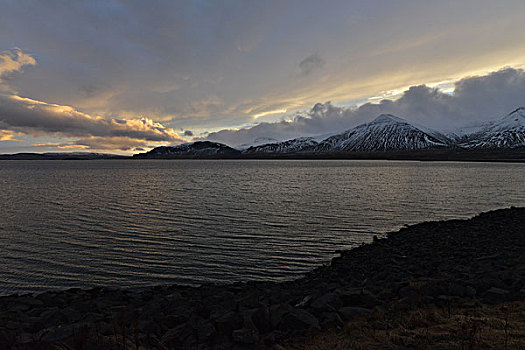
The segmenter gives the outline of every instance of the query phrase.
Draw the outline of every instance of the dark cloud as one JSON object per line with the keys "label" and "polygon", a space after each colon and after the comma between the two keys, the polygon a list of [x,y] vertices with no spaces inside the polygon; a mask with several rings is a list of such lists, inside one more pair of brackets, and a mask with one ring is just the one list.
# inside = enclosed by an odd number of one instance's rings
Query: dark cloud
{"label": "dark cloud", "polygon": [[452,95],[424,85],[410,87],[398,100],[391,100],[385,99],[377,103],[367,103],[357,108],[338,107],[329,102],[316,104],[311,110],[296,114],[291,121],[282,121],[274,123],[262,123],[253,127],[237,130],[225,130],[211,133],[205,138],[225,143],[233,146],[251,142],[259,137],[270,137],[283,140],[301,136],[311,136],[339,132],[361,123],[369,121],[378,115],[384,113],[390,113],[422,125],[447,132],[452,132],[459,127],[500,117],[520,106],[525,106],[525,72],[520,69],[507,68],[484,76],[471,77],[463,79],[455,83],[455,90]]}
{"label": "dark cloud", "polygon": [[299,68],[300,70],[299,75],[301,76],[305,76],[310,74],[314,71],[322,67],[325,63],[322,57],[318,54],[313,54],[302,60],[299,64]]}
{"label": "dark cloud", "polygon": [[184,136],[186,136],[190,137],[194,136],[193,132],[190,130],[185,130],[184,132]]}
{"label": "dark cloud", "polygon": [[131,151],[140,151],[144,150],[144,147],[150,147],[147,141],[126,137],[86,137],[74,141],[54,142],[35,144],[34,147],[45,148],[50,148],[67,151],[78,150],[108,150]]}
{"label": "dark cloud", "polygon": [[63,147],[77,145],[77,146],[96,147],[97,143],[102,148],[107,148],[106,145],[113,144],[119,149],[130,149],[131,147],[144,146],[146,142],[165,142],[176,143],[182,141],[177,135],[173,129],[164,126],[147,118],[133,119],[104,119],[100,117],[94,117],[78,111],[71,107],[47,103],[17,96],[0,94],[0,129],[33,136],[74,137],[82,137],[80,140],[56,145]]}
{"label": "dark cloud", "polygon": [[[203,130],[233,129],[252,123],[258,114],[266,121],[277,119],[277,114],[264,114],[272,111],[305,109],[320,101],[347,102],[407,86],[453,78],[514,62],[522,65],[525,42],[515,24],[521,21],[525,6],[524,0],[507,0],[504,4],[491,0],[449,0],[420,2],[336,0],[327,3],[318,0],[264,1],[154,1],[154,5],[146,1],[106,0],[102,1],[49,0],[37,1],[0,1],[0,54],[8,60],[0,59],[1,92],[70,107],[88,114],[92,120],[69,117],[61,128],[61,117],[40,119],[24,116],[19,123],[8,116],[10,131],[2,132],[1,140],[14,139],[14,129],[36,135],[50,135],[62,137],[142,137],[145,132],[152,138],[169,139],[168,126],[180,133],[187,129],[199,136]],[[405,98],[408,111],[400,104],[383,103],[361,108],[357,114],[328,103],[320,110],[301,113],[291,122],[261,124],[249,132],[230,131],[233,143],[238,135],[249,137],[266,131],[287,138],[309,133],[322,133],[351,126],[388,107],[402,115],[412,116],[417,101],[408,99],[416,94],[436,105],[436,114],[425,109],[417,119],[439,124],[448,108],[451,124],[456,123],[456,117],[470,118],[456,106],[438,100],[448,98],[439,94],[435,96],[424,88],[413,90]],[[126,125],[118,120],[140,120],[143,115],[166,126],[162,132],[152,126],[146,131],[136,122]],[[102,116],[106,122],[97,121],[94,116]],[[22,48],[1,52],[14,46]],[[23,65],[25,73],[19,74]]]}
{"label": "dark cloud", "polygon": [[102,1],[48,0],[44,1],[0,1],[0,51],[18,45],[38,61],[38,67],[29,69],[22,75],[14,71],[4,74],[14,92],[37,100],[72,106],[91,115],[122,118],[137,118],[141,115],[198,133],[207,129],[244,125],[252,121],[253,115],[270,111],[265,106],[291,110],[308,107],[319,101],[348,101],[419,82],[436,81],[449,76],[462,76],[465,72],[481,70],[510,62],[520,62],[525,44],[519,30],[514,30],[525,8],[523,0],[507,0],[504,6],[492,0],[430,1],[415,5],[411,2],[335,0],[328,3],[314,0],[268,1],[154,1],[154,6],[148,1],[106,0]]}

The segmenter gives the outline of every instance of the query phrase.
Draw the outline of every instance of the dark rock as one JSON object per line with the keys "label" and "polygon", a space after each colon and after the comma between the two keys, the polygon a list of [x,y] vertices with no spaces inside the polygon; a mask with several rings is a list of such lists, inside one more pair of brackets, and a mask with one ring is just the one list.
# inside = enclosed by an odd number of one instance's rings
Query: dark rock
{"label": "dark rock", "polygon": [[448,288],[448,295],[454,296],[461,297],[465,296],[466,292],[465,287],[457,283],[451,283]]}
{"label": "dark rock", "polygon": [[228,312],[215,320],[216,329],[219,334],[227,335],[229,336],[233,330],[242,327],[243,323],[242,317],[238,314],[234,312]]}
{"label": "dark rock", "polygon": [[255,308],[259,306],[259,295],[255,293],[250,293],[237,300],[237,304],[241,307],[250,308]]}
{"label": "dark rock", "polygon": [[320,329],[318,319],[310,313],[305,310],[301,309],[294,308],[284,315],[279,323],[279,329],[286,330],[303,330]]}
{"label": "dark rock", "polygon": [[294,309],[288,304],[278,304],[276,305],[272,305],[270,308],[270,315],[271,327],[275,329],[281,321],[283,316],[287,313]]}
{"label": "dark rock", "polygon": [[28,308],[43,306],[45,304],[40,300],[32,296],[27,296],[23,297],[19,297],[17,300],[17,304],[22,304],[28,306]]}
{"label": "dark rock", "polygon": [[507,290],[502,289],[494,287],[492,287],[483,294],[483,300],[488,303],[493,304],[501,303],[502,302],[506,301],[507,297],[508,297],[510,292]]}
{"label": "dark rock", "polygon": [[196,341],[196,340],[193,328],[187,324],[183,324],[169,330],[163,335],[161,339],[161,343],[169,345],[177,346],[182,343],[192,343]]}
{"label": "dark rock", "polygon": [[197,329],[197,334],[198,342],[201,343],[206,342],[209,338],[213,336],[215,332],[215,327],[209,322],[205,322],[201,324],[200,324]]}
{"label": "dark rock", "polygon": [[340,299],[344,306],[350,306],[365,307],[369,308],[380,304],[377,298],[369,292],[365,290],[353,289],[354,290],[349,290],[339,294]]}
{"label": "dark rock", "polygon": [[350,321],[358,317],[363,316],[369,315],[372,311],[369,309],[364,308],[360,307],[343,307],[338,310],[339,314],[341,315],[342,319],[346,321]]}
{"label": "dark rock", "polygon": [[96,311],[95,309],[94,311],[95,306],[94,305],[91,301],[87,301],[79,300],[81,301],[76,301],[70,304],[70,307],[75,310],[79,311],[81,313],[86,313]]}
{"label": "dark rock", "polygon": [[63,341],[73,336],[75,327],[72,325],[67,325],[65,326],[59,326],[54,328],[50,328],[42,330],[38,333],[38,340],[44,343],[59,342]]}
{"label": "dark rock", "polygon": [[308,295],[303,298],[299,302],[294,305],[297,307],[304,307],[309,304],[312,298],[312,295]]}
{"label": "dark rock", "polygon": [[398,293],[397,293],[400,298],[416,298],[420,296],[419,290],[411,286],[407,286],[400,289],[399,289]]}
{"label": "dark rock", "polygon": [[377,298],[383,301],[391,301],[394,297],[394,293],[388,288],[386,288],[382,290],[377,294]]}
{"label": "dark rock", "polygon": [[165,319],[165,323],[168,328],[173,328],[179,325],[188,321],[188,317],[186,315],[190,313],[188,310],[187,314],[179,314],[167,315]]}
{"label": "dark rock", "polygon": [[68,321],[68,318],[66,314],[60,309],[55,307],[56,308],[51,308],[43,312],[40,316],[41,320],[45,325],[50,326],[54,326],[58,324],[62,324]]}
{"label": "dark rock", "polygon": [[11,330],[4,328],[0,328],[0,348],[3,348],[8,349],[13,347],[14,348],[13,344],[15,343],[16,339],[16,331]]}
{"label": "dark rock", "polygon": [[321,328],[326,329],[337,329],[341,328],[344,324],[343,320],[341,318],[337,312],[325,312],[327,313],[323,313],[320,317],[321,323],[320,321]]}
{"label": "dark rock", "polygon": [[343,304],[338,294],[334,293],[327,293],[322,296],[311,303],[311,307],[315,309],[320,309],[324,310],[328,308],[333,309],[334,311],[341,307]]}
{"label": "dark rock", "polygon": [[142,319],[138,321],[137,326],[140,331],[144,333],[153,334],[160,334],[161,330],[161,329],[157,323],[151,319]]}
{"label": "dark rock", "polygon": [[465,288],[465,295],[468,297],[472,297],[476,296],[477,292],[473,287],[469,286],[468,286],[466,287]]}
{"label": "dark rock", "polygon": [[260,333],[265,333],[271,330],[272,326],[271,325],[270,313],[268,307],[266,306],[262,306],[254,312],[251,317],[253,323]]}
{"label": "dark rock", "polygon": [[100,321],[104,319],[104,315],[100,314],[101,313],[87,312],[89,313],[84,314],[82,318],[81,319],[82,322],[89,323],[95,323]]}
{"label": "dark rock", "polygon": [[257,330],[256,329],[248,328],[241,328],[243,329],[238,329],[233,331],[232,334],[232,338],[234,342],[244,344],[254,344],[258,342],[259,334]]}

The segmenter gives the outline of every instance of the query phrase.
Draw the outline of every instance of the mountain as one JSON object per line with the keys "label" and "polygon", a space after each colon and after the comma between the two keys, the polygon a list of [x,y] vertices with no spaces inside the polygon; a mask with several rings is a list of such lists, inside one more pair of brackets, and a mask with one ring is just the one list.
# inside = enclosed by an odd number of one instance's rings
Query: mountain
{"label": "mountain", "polygon": [[447,136],[441,133],[413,123],[390,114],[382,114],[369,123],[361,124],[342,133],[329,136],[301,137],[286,141],[279,142],[273,139],[258,139],[251,145],[245,145],[237,149],[215,142],[203,141],[168,147],[158,147],[146,153],[134,155],[134,158],[272,158],[316,158],[385,159],[469,160],[499,160],[522,161],[525,157],[525,152],[521,152],[521,147],[525,147],[525,108],[519,108],[503,118]]}
{"label": "mountain", "polygon": [[315,152],[319,153],[326,152],[375,152],[398,151],[410,151],[428,149],[447,148],[451,146],[452,141],[444,135],[440,133],[411,123],[401,118],[387,114],[382,114],[371,122],[359,125],[340,134],[332,136],[319,143],[315,148]]}
{"label": "mountain", "polygon": [[472,131],[459,138],[458,145],[463,148],[472,149],[513,149],[525,147],[525,108],[521,107],[502,118],[485,123]]}
{"label": "mountain", "polygon": [[342,133],[321,139],[312,137],[304,137],[282,142],[271,143],[249,148],[243,151],[243,154],[275,153],[279,154],[302,153],[326,153],[349,152],[372,152],[405,151],[444,148],[451,147],[452,141],[447,137],[440,133],[411,123],[401,118],[383,113],[371,122],[359,125]]}
{"label": "mountain", "polygon": [[0,160],[85,160],[108,159],[125,159],[130,157],[128,156],[117,155],[111,154],[98,153],[82,152],[74,152],[54,153],[48,152],[50,153],[27,153],[5,154],[0,154]]}
{"label": "mountain", "polygon": [[148,152],[134,155],[133,158],[208,158],[235,157],[241,155],[240,151],[226,145],[219,143],[207,141],[198,141],[196,142],[183,144],[175,146],[165,146],[157,147]]}
{"label": "mountain", "polygon": [[319,143],[312,137],[303,137],[285,141],[272,143],[251,147],[243,151],[244,154],[269,153],[296,153],[312,151]]}
{"label": "mountain", "polygon": [[271,137],[258,137],[260,138],[256,138],[253,142],[239,145],[235,147],[235,148],[239,150],[243,150],[247,149],[251,147],[256,147],[262,145],[277,143],[281,142]]}

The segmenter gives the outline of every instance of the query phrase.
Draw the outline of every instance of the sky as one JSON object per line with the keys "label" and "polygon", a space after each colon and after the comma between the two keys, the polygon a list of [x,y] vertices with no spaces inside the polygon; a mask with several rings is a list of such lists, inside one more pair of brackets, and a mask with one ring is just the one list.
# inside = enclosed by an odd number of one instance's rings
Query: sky
{"label": "sky", "polygon": [[457,127],[501,117],[525,103],[525,44],[522,27],[525,9],[523,0],[450,0],[292,1],[200,1],[58,1],[0,0],[0,153],[89,151],[112,153],[136,153],[158,146],[208,139],[236,146],[265,136],[281,140],[297,137],[334,133],[371,120],[381,113],[390,113],[434,129],[452,131]]}

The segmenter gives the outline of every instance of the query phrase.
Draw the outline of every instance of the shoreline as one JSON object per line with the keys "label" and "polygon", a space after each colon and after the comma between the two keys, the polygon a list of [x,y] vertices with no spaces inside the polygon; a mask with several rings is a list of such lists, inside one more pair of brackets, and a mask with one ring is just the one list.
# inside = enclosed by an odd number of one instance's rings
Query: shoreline
{"label": "shoreline", "polygon": [[437,150],[373,152],[358,152],[298,153],[268,153],[228,155],[223,154],[211,155],[202,154],[198,155],[187,154],[173,155],[149,155],[141,154],[125,155],[88,153],[84,154],[75,154],[61,153],[57,154],[35,153],[0,154],[0,160],[130,160],[148,160],[152,159],[161,160],[187,159],[206,160],[375,160],[408,161],[431,161],[476,162],[492,162],[521,163],[525,162],[525,148],[503,150],[499,149],[481,150],[461,150],[457,149]]}
{"label": "shoreline", "polygon": [[525,208],[511,208],[485,212],[469,219],[425,222],[408,226],[354,249],[341,251],[339,256],[332,259],[330,265],[318,267],[299,279],[283,282],[241,282],[223,285],[181,286],[156,286],[139,290],[106,288],[72,289],[31,294],[0,296],[0,348],[20,346],[27,348],[73,346],[84,345],[88,348],[115,348],[125,343],[132,348],[139,346],[153,349],[188,348],[273,348],[276,344],[291,345],[306,342],[311,336],[328,332],[340,333],[349,322],[391,309],[394,304],[410,311],[421,307],[444,308],[459,307],[476,302],[489,305],[525,300]]}

